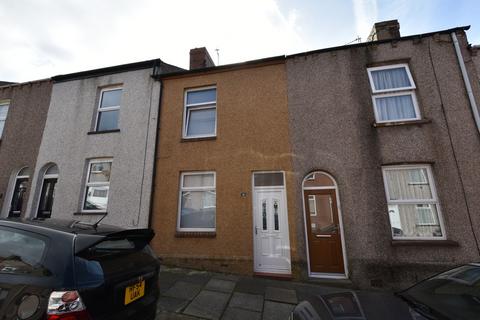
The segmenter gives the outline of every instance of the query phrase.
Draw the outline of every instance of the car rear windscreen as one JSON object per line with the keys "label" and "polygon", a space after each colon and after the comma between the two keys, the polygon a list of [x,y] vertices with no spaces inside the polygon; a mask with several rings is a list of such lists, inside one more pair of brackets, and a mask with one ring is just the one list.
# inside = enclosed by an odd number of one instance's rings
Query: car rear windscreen
{"label": "car rear windscreen", "polygon": [[42,276],[47,272],[42,263],[47,247],[47,241],[43,236],[25,231],[6,227],[0,227],[0,273],[15,274],[25,274]]}
{"label": "car rear windscreen", "polygon": [[104,280],[116,274],[123,273],[130,268],[135,269],[152,263],[154,256],[153,252],[148,245],[149,239],[133,238],[134,239],[124,238],[118,238],[110,239],[108,238],[81,252],[75,256],[75,268],[77,285],[81,287],[89,287],[101,284]]}

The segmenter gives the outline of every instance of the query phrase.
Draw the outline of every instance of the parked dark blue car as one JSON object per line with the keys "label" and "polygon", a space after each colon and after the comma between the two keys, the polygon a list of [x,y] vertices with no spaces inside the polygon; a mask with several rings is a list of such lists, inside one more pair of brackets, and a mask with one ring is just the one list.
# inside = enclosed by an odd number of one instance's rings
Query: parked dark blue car
{"label": "parked dark blue car", "polygon": [[87,224],[76,221],[49,220],[0,220],[0,319],[46,319],[50,320],[63,319],[68,320],[105,319],[154,319],[156,312],[156,302],[159,294],[158,281],[159,263],[148,244],[155,234],[149,229],[126,230],[103,225]]}

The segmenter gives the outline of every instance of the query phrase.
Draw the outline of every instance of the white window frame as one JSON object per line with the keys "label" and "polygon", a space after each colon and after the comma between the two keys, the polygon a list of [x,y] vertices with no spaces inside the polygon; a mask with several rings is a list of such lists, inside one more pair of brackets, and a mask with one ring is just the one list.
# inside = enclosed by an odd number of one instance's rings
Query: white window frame
{"label": "white window frame", "polygon": [[[372,99],[374,107],[374,111],[376,120],[377,123],[381,123],[400,122],[420,120],[421,118],[420,111],[417,100],[416,95],[414,91],[410,91],[408,92],[390,93],[384,94],[372,95]],[[377,107],[377,103],[376,99],[378,98],[391,97],[402,96],[406,96],[408,95],[412,96],[412,99],[416,116],[413,118],[404,118],[392,120],[380,120],[380,117],[378,113]]]}
{"label": "white window frame", "polygon": [[[253,171],[252,174],[252,188],[255,189],[276,189],[285,188],[286,184],[286,176],[285,171],[281,170],[273,170],[271,171]],[[260,186],[255,186],[255,175],[260,174],[269,174],[271,173],[282,173],[283,177],[282,185]]]}
{"label": "white window frame", "polygon": [[[372,90],[372,93],[376,94],[377,93],[382,93],[394,91],[411,90],[415,90],[416,88],[415,83],[411,74],[408,64],[404,63],[400,63],[402,64],[397,64],[389,65],[374,67],[367,68],[369,78]],[[411,86],[407,87],[403,87],[390,89],[382,89],[378,90],[375,88],[372,73],[373,71],[377,71],[393,69],[401,68],[405,68],[408,77],[410,82]]]}
{"label": "white window frame", "polygon": [[[179,192],[178,202],[177,219],[177,228],[176,228],[178,232],[216,232],[216,221],[217,211],[215,210],[215,228],[180,228],[181,217],[182,197],[182,192],[195,191],[212,191],[212,190],[216,192],[216,171],[188,171],[186,172],[182,172],[180,177]],[[191,187],[183,187],[184,183],[184,176],[204,175],[205,174],[213,174],[213,186]],[[215,209],[216,207],[216,198],[215,199]]]}
{"label": "white window frame", "polygon": [[[388,205],[415,204],[423,204],[434,205],[436,206],[438,221],[442,234],[442,237],[395,237],[392,228],[391,229],[392,240],[446,240],[446,232],[440,205],[437,194],[435,182],[433,176],[432,170],[430,165],[424,165],[420,164],[418,165],[410,165],[388,166],[382,166],[382,172],[385,192],[387,204],[387,213],[388,211]],[[409,169],[426,169],[427,175],[432,196],[431,199],[416,199],[394,200],[390,200],[390,195],[388,185],[387,177],[386,173],[389,171],[406,170]],[[417,223],[416,216],[412,217]],[[389,219],[389,225],[390,223],[390,217]]]}
{"label": "white window frame", "polygon": [[[107,182],[89,182],[90,173],[91,169],[91,165],[95,163],[101,163],[110,162],[111,164],[110,171],[113,167],[113,158],[96,158],[94,159],[89,159],[87,166],[87,172],[81,204],[81,208],[80,212],[85,213],[106,213],[107,210],[91,210],[85,209],[85,204],[87,192],[88,187],[97,186],[110,186],[111,180],[111,171],[110,174],[110,180]],[[109,189],[107,201],[107,208],[108,210],[108,200],[110,197],[110,187]]]}
{"label": "white window frame", "polygon": [[[217,92],[217,86],[209,86],[205,87],[197,88],[185,90],[184,97],[184,113],[183,122],[182,139],[190,139],[212,137],[216,137],[217,133],[217,99],[218,101]],[[209,109],[215,109],[215,126],[214,133],[212,134],[192,135],[188,135],[188,126],[190,119],[190,110],[206,110]],[[188,93],[199,91],[208,90],[210,89],[215,89],[216,93],[216,97],[215,102],[211,102],[191,104],[187,104],[187,99]]]}
{"label": "white window frame", "polygon": [[5,117],[0,117],[0,121],[2,121],[4,122],[4,126],[1,132],[0,133],[0,139],[2,138],[4,130],[5,130],[6,120],[7,119],[10,108],[10,101],[2,101],[1,103],[0,101],[0,106],[7,106],[7,115],[6,113]]}
{"label": "white window frame", "polygon": [[[110,91],[121,90],[122,92],[122,97],[123,95],[123,86],[117,86],[113,87],[110,87],[101,89],[98,103],[96,117],[94,131],[98,131],[99,117],[101,112],[105,112],[117,110],[120,110],[121,105],[116,106],[104,107],[102,109],[101,105],[103,98],[103,94],[106,92]],[[120,129],[119,128],[119,123],[117,123],[117,129]],[[118,118],[118,122],[119,120],[121,118]]]}
{"label": "white window frame", "polygon": [[[408,64],[404,63],[397,64],[374,67],[367,68],[367,71],[372,92],[372,98],[376,123],[404,122],[409,121],[413,121],[420,120],[422,116],[421,115],[416,94],[415,95],[416,86],[410,71]],[[407,118],[391,120],[381,120],[378,113],[377,108],[376,98],[389,97],[400,96],[404,95],[410,95],[414,104],[415,116],[414,118]],[[386,70],[400,68],[405,68],[408,77],[410,82],[411,86],[398,88],[386,89],[377,90],[375,87],[372,74],[373,71]]]}

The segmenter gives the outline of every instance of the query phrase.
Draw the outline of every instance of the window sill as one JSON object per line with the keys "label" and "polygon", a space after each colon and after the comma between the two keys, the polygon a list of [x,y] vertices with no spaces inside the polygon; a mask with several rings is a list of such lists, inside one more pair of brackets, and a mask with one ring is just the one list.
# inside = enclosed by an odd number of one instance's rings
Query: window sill
{"label": "window sill", "polygon": [[109,213],[107,212],[93,212],[83,211],[81,212],[74,212],[73,215],[106,215]]}
{"label": "window sill", "polygon": [[397,126],[412,125],[420,125],[429,123],[433,122],[429,119],[422,119],[418,120],[398,121],[390,122],[386,122],[378,123],[376,122],[371,125],[376,128],[385,127]]}
{"label": "window sill", "polygon": [[175,233],[175,237],[180,238],[214,238],[216,237],[216,233],[215,231],[209,232],[188,232],[178,231]]}
{"label": "window sill", "polygon": [[190,138],[183,138],[182,137],[181,142],[190,142],[201,141],[216,140],[217,137],[215,136],[211,136],[213,137],[206,137]]}
{"label": "window sill", "polygon": [[447,247],[458,247],[459,243],[455,241],[451,240],[392,240],[391,243],[392,246],[412,246],[433,247],[440,246]]}
{"label": "window sill", "polygon": [[112,129],[112,130],[96,131],[91,131],[86,134],[88,135],[102,134],[109,133],[120,132],[120,129]]}

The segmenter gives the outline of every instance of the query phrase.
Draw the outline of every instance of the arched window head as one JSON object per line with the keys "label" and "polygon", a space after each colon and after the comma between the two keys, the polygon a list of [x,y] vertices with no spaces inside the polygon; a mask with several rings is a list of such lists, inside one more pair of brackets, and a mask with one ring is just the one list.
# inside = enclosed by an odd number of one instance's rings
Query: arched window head
{"label": "arched window head", "polygon": [[335,184],[331,177],[325,173],[321,172],[314,172],[312,173],[308,174],[304,181],[303,187],[328,187],[335,188]]}
{"label": "arched window head", "polygon": [[58,167],[54,164],[52,165],[46,170],[45,175],[58,175]]}
{"label": "arched window head", "polygon": [[19,172],[18,171],[17,177],[29,177],[31,172],[30,173],[30,169],[27,167],[22,168]]}

